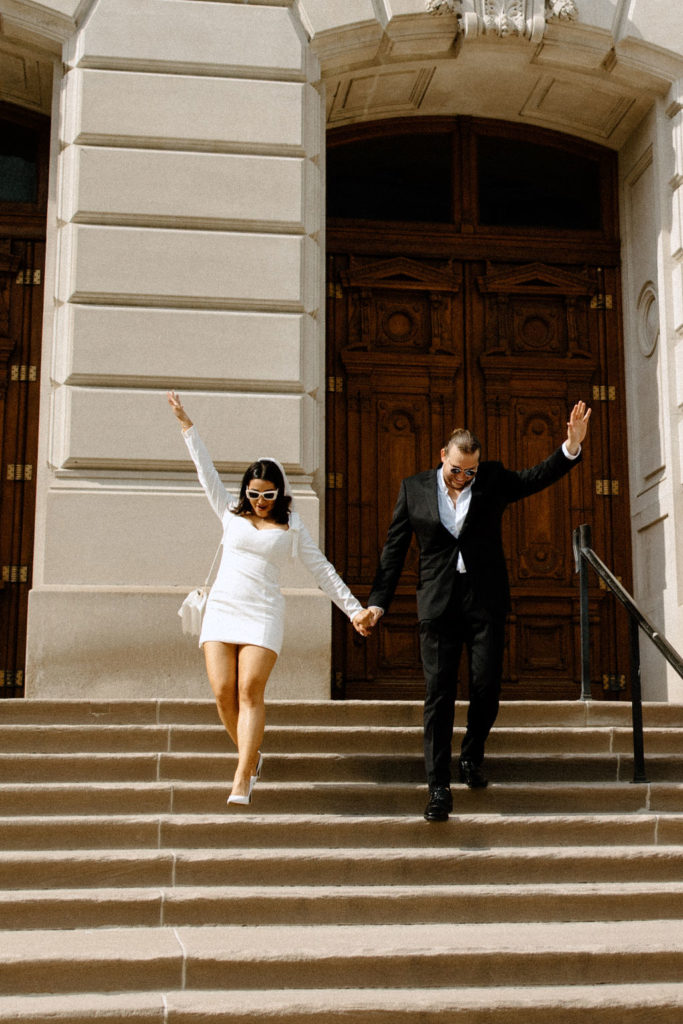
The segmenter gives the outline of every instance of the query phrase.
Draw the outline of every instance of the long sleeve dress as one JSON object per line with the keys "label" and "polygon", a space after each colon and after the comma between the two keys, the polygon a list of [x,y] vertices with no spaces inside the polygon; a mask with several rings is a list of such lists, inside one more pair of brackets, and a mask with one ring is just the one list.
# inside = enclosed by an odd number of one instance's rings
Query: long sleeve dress
{"label": "long sleeve dress", "polygon": [[199,640],[200,647],[208,640],[242,645],[250,644],[267,648],[280,654],[284,629],[284,599],[280,587],[280,572],[292,557],[298,557],[314,578],[322,591],[352,620],[363,608],[313,541],[297,512],[291,512],[289,527],[257,529],[247,517],[232,514],[234,499],[225,487],[195,427],[182,432],[196,467],[199,479],[213,509],[223,525],[222,555],[218,571],[209,595]]}

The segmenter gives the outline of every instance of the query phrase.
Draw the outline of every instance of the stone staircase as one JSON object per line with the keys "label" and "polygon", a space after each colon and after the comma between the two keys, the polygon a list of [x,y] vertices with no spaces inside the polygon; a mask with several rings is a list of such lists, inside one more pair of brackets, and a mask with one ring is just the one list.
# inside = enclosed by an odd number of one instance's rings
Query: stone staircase
{"label": "stone staircase", "polygon": [[0,714],[0,1024],[114,1022],[142,1024],[260,1024],[342,1024],[576,1024],[679,1024],[683,1017],[683,706],[648,704],[645,709],[648,784],[633,785],[629,706],[617,703],[510,703],[503,706],[488,748],[489,789],[479,792],[454,785],[454,813],[448,823],[425,824],[420,704],[405,702],[274,702],[269,705],[263,776],[250,808],[225,807],[235,758],[210,701],[71,702],[1,701]]}

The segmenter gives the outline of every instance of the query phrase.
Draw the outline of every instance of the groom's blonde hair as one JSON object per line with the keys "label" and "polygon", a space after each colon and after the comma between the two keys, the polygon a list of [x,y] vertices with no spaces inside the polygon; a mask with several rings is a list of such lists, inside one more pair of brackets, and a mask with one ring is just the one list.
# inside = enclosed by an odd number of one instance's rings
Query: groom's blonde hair
{"label": "groom's blonde hair", "polygon": [[444,448],[447,452],[451,447],[457,447],[462,453],[472,455],[481,450],[481,444],[477,437],[470,431],[465,428],[456,428],[450,435]]}

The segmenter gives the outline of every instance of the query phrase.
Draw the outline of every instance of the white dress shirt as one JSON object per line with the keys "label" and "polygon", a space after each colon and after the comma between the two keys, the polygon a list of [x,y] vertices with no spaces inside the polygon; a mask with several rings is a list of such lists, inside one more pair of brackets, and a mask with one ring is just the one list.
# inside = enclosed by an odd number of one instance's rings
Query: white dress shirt
{"label": "white dress shirt", "polygon": [[[441,469],[437,474],[437,486],[439,517],[443,526],[457,539],[461,531],[470,506],[471,498],[471,484],[461,491],[455,504],[450,496],[445,482],[442,465]],[[563,452],[568,459],[573,460],[580,454],[581,448],[574,456],[569,452],[566,440],[562,446]],[[457,572],[465,573],[466,569],[461,552],[458,557]]]}
{"label": "white dress shirt", "polygon": [[[471,503],[471,484],[460,492],[457,502],[454,504],[448,492],[443,474],[443,463],[441,468],[437,473],[437,490],[439,517],[443,526],[457,539],[463,527]],[[563,454],[572,461],[581,454],[581,446],[576,454],[572,455],[569,451],[566,440],[562,446]],[[466,573],[466,569],[462,553],[459,553],[457,567],[458,573]],[[385,609],[379,609],[383,615]]]}
{"label": "white dress shirt", "polygon": [[[442,524],[457,540],[459,536],[471,503],[471,484],[461,491],[455,504],[449,494],[444,478],[443,465],[437,475],[437,489],[439,516]],[[458,557],[457,571],[461,573],[467,572],[461,552]]]}

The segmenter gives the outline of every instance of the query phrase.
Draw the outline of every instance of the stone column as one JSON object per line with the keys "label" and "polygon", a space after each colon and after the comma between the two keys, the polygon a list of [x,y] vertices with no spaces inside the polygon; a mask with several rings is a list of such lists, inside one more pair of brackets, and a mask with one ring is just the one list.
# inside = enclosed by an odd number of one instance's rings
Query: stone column
{"label": "stone column", "polygon": [[[675,643],[680,651],[683,646],[683,617],[680,610],[683,600],[683,531],[680,526],[683,516],[683,500],[681,496],[683,440],[683,78],[672,87],[667,113],[671,132],[666,134],[667,154],[673,154],[673,172],[669,181],[671,199],[670,214],[666,215],[665,222],[671,225],[669,236],[670,271],[669,280],[670,296],[671,342],[675,357],[677,446],[678,462],[674,483],[677,563],[676,588]],[[670,671],[670,700],[683,701],[683,681]]]}
{"label": "stone column", "polygon": [[[291,475],[299,507],[315,537],[320,523],[322,360],[320,235],[322,211],[320,94],[311,84],[319,75],[295,13],[281,0],[245,4],[159,0],[98,0],[66,49],[59,133],[55,314],[46,344],[34,584],[30,599],[27,692],[30,697],[112,697],[200,696],[207,692],[197,640],[183,637],[176,611],[187,590],[203,581],[220,537],[220,525],[204,500],[164,392],[179,389],[227,484],[237,483],[246,464],[265,452],[280,458]],[[271,696],[329,696],[330,606],[303,569],[285,581],[289,589],[285,650],[271,682]]]}

